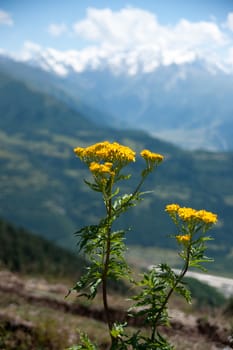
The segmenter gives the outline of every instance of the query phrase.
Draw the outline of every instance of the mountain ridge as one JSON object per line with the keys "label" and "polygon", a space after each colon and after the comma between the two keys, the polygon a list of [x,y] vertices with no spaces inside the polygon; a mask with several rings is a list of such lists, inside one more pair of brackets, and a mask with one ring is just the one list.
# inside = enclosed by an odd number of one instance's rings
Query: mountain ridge
{"label": "mountain ridge", "polygon": [[[198,62],[180,65],[164,66],[151,73],[143,73],[134,75],[114,74],[107,68],[100,70],[92,69],[77,73],[71,67],[66,76],[60,77],[53,72],[47,72],[39,67],[38,63],[25,63],[15,62],[2,56],[2,67],[9,73],[17,74],[19,79],[30,81],[30,84],[38,89],[56,97],[69,105],[74,109],[83,113],[87,112],[92,120],[97,124],[112,126],[118,128],[136,128],[150,132],[151,136],[155,136],[187,149],[204,149],[216,151],[233,150],[232,125],[233,106],[231,97],[233,86],[231,75],[218,69],[210,71],[203,62]],[[17,64],[21,67],[17,73]]]}
{"label": "mountain ridge", "polygon": [[[231,266],[232,253],[231,249],[232,239],[232,208],[233,204],[232,181],[233,175],[232,170],[233,152],[184,151],[170,143],[154,138],[144,131],[127,129],[119,129],[95,125],[87,115],[82,115],[60,100],[50,95],[31,88],[26,84],[5,74],[0,76],[0,109],[2,116],[0,120],[0,142],[2,146],[0,154],[1,177],[0,186],[1,202],[0,215],[11,222],[24,227],[66,247],[73,248],[76,244],[73,232],[85,225],[96,224],[104,214],[100,197],[86,188],[82,179],[89,178],[88,169],[74,156],[73,147],[86,146],[103,140],[116,141],[132,148],[138,153],[144,148],[165,155],[165,161],[153,175],[149,176],[143,190],[152,190],[151,196],[146,196],[139,206],[122,216],[119,226],[126,229],[131,225],[134,232],[129,231],[127,235],[127,243],[148,246],[155,245],[170,248],[175,245],[166,236],[175,230],[164,211],[165,205],[172,201],[182,205],[216,212],[219,216],[219,223],[213,231],[217,244],[213,243],[211,250],[218,262],[219,266],[223,263],[220,258],[225,255],[227,263],[224,262],[224,268]],[[130,192],[135,187],[144,166],[142,158],[137,157],[137,163],[128,166],[128,172],[133,175],[128,183],[122,183],[122,191]]]}

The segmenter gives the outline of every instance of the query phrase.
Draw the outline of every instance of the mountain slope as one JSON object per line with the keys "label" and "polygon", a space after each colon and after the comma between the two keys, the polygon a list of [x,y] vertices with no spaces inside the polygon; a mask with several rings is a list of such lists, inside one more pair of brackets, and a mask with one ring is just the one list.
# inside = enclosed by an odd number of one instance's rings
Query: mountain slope
{"label": "mountain slope", "polygon": [[[81,115],[51,96],[34,91],[24,84],[5,75],[1,75],[0,82],[0,125],[1,129],[0,136],[1,149],[0,154],[1,179],[0,184],[1,207],[0,215],[14,223],[27,228],[65,246],[75,247],[73,232],[84,225],[95,223],[103,214],[103,208],[100,204],[99,194],[90,192],[82,181],[89,176],[87,169],[74,155],[72,149],[77,146],[83,146],[103,140],[117,141],[130,146],[138,152],[145,148],[165,155],[165,162],[148,179],[143,190],[153,190],[138,207],[122,217],[120,226],[125,228],[132,227],[133,231],[128,233],[127,240],[133,244],[152,245],[171,247],[173,243],[166,237],[175,230],[164,211],[166,203],[177,202],[183,205],[210,210],[219,214],[219,223],[215,230],[217,243],[212,245],[213,254],[217,257],[223,255],[232,259],[231,246],[233,242],[232,227],[233,186],[232,185],[233,171],[232,167],[233,153],[185,152],[169,144],[151,137],[146,132],[131,130],[120,130],[98,127],[85,116]],[[128,185],[122,184],[123,190],[132,191],[143,167],[143,160],[139,159],[136,163],[128,167],[128,171],[134,174]]]}
{"label": "mountain slope", "polygon": [[[104,110],[113,115],[114,121],[118,127],[125,123],[130,127],[141,128],[162,139],[171,141],[185,148],[195,149],[199,148],[214,150],[233,150],[232,136],[233,124],[233,106],[231,97],[233,86],[233,81],[229,75],[219,72],[212,74],[202,67],[190,65],[180,66],[173,66],[161,68],[150,74],[139,74],[134,76],[120,75],[114,75],[107,71],[86,71],[76,76],[76,83],[79,90],[84,89],[91,97],[92,104],[100,108],[104,105]],[[68,85],[70,79],[75,80],[74,75],[70,74],[64,82]],[[86,85],[82,82],[91,81],[92,85],[86,89]]]}
{"label": "mountain slope", "polygon": [[[2,74],[0,76],[0,92],[1,98],[0,102],[1,120],[1,128],[11,134],[16,132],[30,135],[33,123],[35,123],[38,129],[45,129],[53,131],[63,130],[65,134],[71,130],[88,128],[90,121],[85,118],[84,116],[79,114],[79,118],[77,118],[77,114],[69,107],[48,95],[37,93],[25,85],[12,78],[10,78],[6,75]],[[56,124],[49,116],[54,115],[56,120]],[[28,123],[28,115],[30,115],[30,123]]]}
{"label": "mountain slope", "polygon": [[110,69],[106,68],[99,70],[87,70],[81,73],[75,73],[70,67],[66,67],[69,72],[67,76],[61,78],[52,72],[47,72],[39,68],[40,62],[36,62],[25,64],[11,60],[0,55],[0,70],[26,83],[40,91],[53,95],[79,112],[89,115],[89,118],[97,124],[105,124],[120,128],[125,126],[145,130],[156,136],[174,143],[186,149],[233,150],[232,132],[233,128],[233,108],[232,97],[233,83],[232,76],[217,69],[211,71],[201,60],[191,64],[163,66],[150,73],[139,73],[135,75],[129,75],[125,73],[114,74]]}
{"label": "mountain slope", "polygon": [[17,228],[0,218],[0,262],[1,268],[6,268],[13,272],[28,274],[49,276],[55,278],[63,278],[65,277],[74,280],[80,276],[84,268],[85,264],[84,259],[78,257],[73,253],[53,244],[51,241],[46,240],[43,238],[32,234],[21,228]]}
{"label": "mountain slope", "polygon": [[105,124],[108,120],[110,125],[113,118],[113,115],[106,114],[102,107],[100,108],[101,112],[98,110],[97,106],[91,105],[90,101],[91,99],[86,90],[90,85],[89,81],[85,83],[82,78],[82,83],[86,87],[80,89],[77,85],[77,80],[70,80],[67,87],[65,83],[65,79],[62,79],[54,74],[43,70],[36,66],[15,61],[0,54],[0,74],[6,75],[12,79],[23,83],[31,90],[39,92],[55,97],[57,101],[63,102],[81,115],[88,115],[89,120],[93,121],[97,124]]}

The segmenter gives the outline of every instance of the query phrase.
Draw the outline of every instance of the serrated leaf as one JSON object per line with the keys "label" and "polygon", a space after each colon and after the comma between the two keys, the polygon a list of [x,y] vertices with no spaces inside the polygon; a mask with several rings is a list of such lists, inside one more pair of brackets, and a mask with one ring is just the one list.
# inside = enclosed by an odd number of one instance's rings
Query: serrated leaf
{"label": "serrated leaf", "polygon": [[99,187],[100,186],[95,183],[92,183],[84,179],[85,184],[86,184],[93,190],[98,192],[102,192],[102,189]]}

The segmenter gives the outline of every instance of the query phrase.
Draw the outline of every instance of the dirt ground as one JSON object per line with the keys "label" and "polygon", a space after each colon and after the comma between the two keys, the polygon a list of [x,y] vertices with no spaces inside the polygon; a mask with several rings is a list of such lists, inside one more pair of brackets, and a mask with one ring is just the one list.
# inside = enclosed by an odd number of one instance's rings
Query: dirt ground
{"label": "dirt ground", "polygon": [[[103,309],[97,305],[91,306],[75,302],[72,296],[69,300],[64,298],[68,291],[67,286],[61,283],[50,283],[41,278],[25,278],[5,270],[0,272],[0,291],[2,298],[0,313],[0,324],[7,322],[9,327],[16,330],[19,329],[24,332],[29,332],[34,328],[38,326],[33,320],[24,319],[21,314],[17,313],[16,309],[12,308],[12,296],[18,297],[17,302],[22,307],[25,302],[28,305],[36,305],[37,308],[44,307],[48,310],[55,310],[68,315],[74,315],[77,317],[83,317],[103,323],[104,319]],[[171,342],[175,345],[177,350],[185,350],[189,349],[198,350],[233,349],[232,319],[228,320],[221,317],[215,318],[202,313],[196,314],[188,314],[181,310],[174,307],[168,311],[171,318],[170,327],[163,327],[162,332],[167,335]],[[122,320],[126,317],[125,312],[119,307],[111,310],[112,315],[114,315],[115,319]],[[143,327],[143,320],[127,319],[128,323],[133,327]]]}

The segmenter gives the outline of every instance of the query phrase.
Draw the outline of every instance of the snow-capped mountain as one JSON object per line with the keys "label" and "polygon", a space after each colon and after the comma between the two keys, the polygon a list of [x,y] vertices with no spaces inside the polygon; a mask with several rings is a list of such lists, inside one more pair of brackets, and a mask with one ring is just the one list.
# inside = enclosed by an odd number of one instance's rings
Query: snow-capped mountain
{"label": "snow-capped mountain", "polygon": [[[21,64],[27,72],[27,79],[35,82],[43,76],[44,84],[36,84],[41,89],[49,89],[51,93],[55,93],[59,90],[61,99],[65,95],[68,103],[75,105],[80,103],[97,112],[97,122],[103,122],[118,128],[126,128],[143,129],[156,136],[188,149],[233,150],[233,74],[224,71],[221,67],[213,66],[203,60],[195,60],[190,63],[165,65],[148,72],[141,70],[134,74],[130,74],[126,71],[115,71],[109,66],[104,64],[100,67],[89,67],[79,72],[68,63],[63,62],[62,65],[64,74],[58,74],[58,64],[51,55],[39,55]],[[12,64],[14,73],[20,77],[20,68],[17,72],[17,63],[6,59],[4,69],[12,70]]]}

